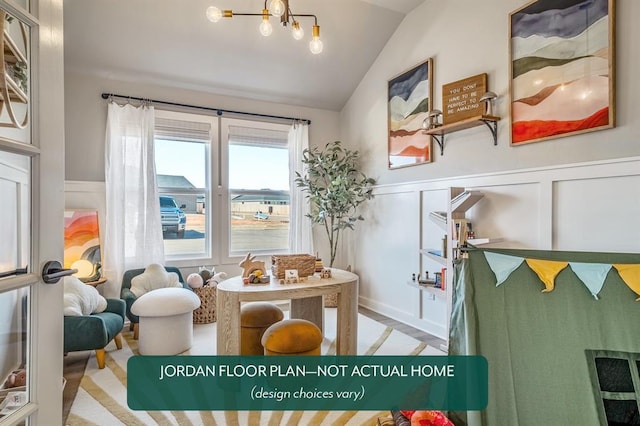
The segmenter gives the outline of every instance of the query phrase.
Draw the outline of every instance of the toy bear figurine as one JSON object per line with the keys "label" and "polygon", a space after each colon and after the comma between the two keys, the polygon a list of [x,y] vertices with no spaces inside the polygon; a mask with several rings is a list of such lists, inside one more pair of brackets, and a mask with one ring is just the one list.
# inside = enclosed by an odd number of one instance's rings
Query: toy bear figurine
{"label": "toy bear figurine", "polygon": [[4,389],[14,388],[18,387],[25,386],[27,382],[27,373],[25,368],[13,371],[7,378],[3,386]]}

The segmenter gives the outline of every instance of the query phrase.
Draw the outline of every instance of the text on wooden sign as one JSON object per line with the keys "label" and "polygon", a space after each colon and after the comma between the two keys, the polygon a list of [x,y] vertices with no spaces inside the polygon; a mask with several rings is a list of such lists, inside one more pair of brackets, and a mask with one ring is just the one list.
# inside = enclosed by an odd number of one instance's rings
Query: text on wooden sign
{"label": "text on wooden sign", "polygon": [[468,78],[443,85],[442,91],[443,103],[443,123],[446,124],[454,123],[468,118],[483,115],[486,106],[478,100],[487,90],[487,74],[484,73]]}

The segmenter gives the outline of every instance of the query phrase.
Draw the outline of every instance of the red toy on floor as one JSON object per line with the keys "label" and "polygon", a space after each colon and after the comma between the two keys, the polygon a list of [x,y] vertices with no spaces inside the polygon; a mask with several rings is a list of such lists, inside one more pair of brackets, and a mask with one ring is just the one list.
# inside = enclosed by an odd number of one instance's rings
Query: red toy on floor
{"label": "red toy on floor", "polygon": [[441,411],[429,410],[421,410],[415,411],[405,410],[401,410],[401,413],[411,421],[411,426],[455,426]]}

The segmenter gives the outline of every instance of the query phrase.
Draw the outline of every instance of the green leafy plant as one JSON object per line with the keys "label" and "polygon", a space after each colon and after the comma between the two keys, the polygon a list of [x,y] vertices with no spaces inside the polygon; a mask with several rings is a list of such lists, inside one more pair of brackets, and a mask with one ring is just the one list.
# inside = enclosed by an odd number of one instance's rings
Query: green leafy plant
{"label": "green leafy plant", "polygon": [[359,152],[345,149],[339,140],[328,144],[321,150],[316,147],[304,150],[302,162],[305,166],[305,175],[296,172],[296,185],[305,191],[311,207],[311,213],[307,215],[311,220],[313,224],[322,225],[326,232],[330,248],[330,268],[334,263],[341,231],[348,228],[353,230],[356,222],[365,219],[357,211],[358,206],[373,197],[372,191],[375,180],[360,172],[358,166]]}

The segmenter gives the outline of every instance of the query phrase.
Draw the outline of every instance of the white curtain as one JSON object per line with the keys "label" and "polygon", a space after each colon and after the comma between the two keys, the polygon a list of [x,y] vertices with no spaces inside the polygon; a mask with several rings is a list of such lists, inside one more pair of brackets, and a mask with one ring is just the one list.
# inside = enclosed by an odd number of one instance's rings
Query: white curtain
{"label": "white curtain", "polygon": [[105,152],[106,220],[106,234],[104,238],[104,275],[107,279],[104,290],[105,297],[119,297],[122,275],[128,269],[145,267],[151,263],[164,263],[164,248],[154,158],[154,108],[146,104],[138,107],[128,104],[123,106],[111,101],[108,106]]}
{"label": "white curtain", "polygon": [[314,254],[312,227],[311,221],[306,215],[310,210],[309,202],[304,193],[295,185],[296,171],[302,175],[305,173],[302,162],[303,152],[309,145],[309,138],[308,134],[309,128],[308,124],[294,123],[290,129],[288,134],[289,156],[290,188],[290,219],[289,246],[292,253],[299,253]]}

